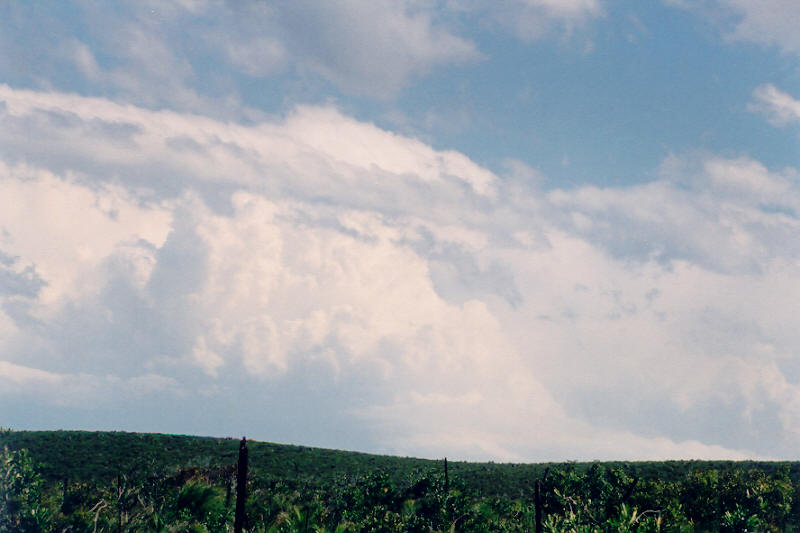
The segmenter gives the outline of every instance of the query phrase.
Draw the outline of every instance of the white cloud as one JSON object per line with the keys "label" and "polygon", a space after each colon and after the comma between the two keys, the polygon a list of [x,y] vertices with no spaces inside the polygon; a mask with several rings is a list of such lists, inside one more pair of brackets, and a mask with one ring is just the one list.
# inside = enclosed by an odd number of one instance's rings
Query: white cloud
{"label": "white cloud", "polygon": [[495,177],[492,173],[475,164],[462,154],[452,151],[436,152],[422,142],[413,139],[401,137],[390,132],[344,117],[334,109],[303,107],[287,121],[287,130],[296,139],[311,149],[314,154],[323,154],[336,164],[340,162],[357,168],[359,172],[368,169],[379,172],[384,172],[426,182],[436,182],[451,178],[466,181],[476,193],[492,196]]}
{"label": "white cloud", "polygon": [[766,115],[770,122],[778,126],[782,126],[800,121],[800,100],[796,99],[789,94],[780,90],[770,83],[756,88],[753,94],[755,101],[751,105],[751,109]]}
{"label": "white cloud", "polygon": [[[453,200],[472,191],[491,198],[496,177],[461,154],[449,151],[437,152],[418,140],[400,136],[354,120],[329,107],[299,107],[282,123],[249,127],[166,111],[150,112],[99,99],[60,94],[16,90],[0,85],[0,99],[4,104],[5,129],[0,130],[9,157],[42,160],[90,174],[107,165],[115,165],[108,171],[157,190],[179,190],[183,178],[243,185],[257,189],[352,202],[380,203],[387,206],[410,200],[393,194],[395,187],[419,187],[410,203],[434,189],[447,189],[454,195]],[[46,148],[26,143],[31,135],[46,135],[59,141]],[[155,168],[161,173],[156,176],[151,175]],[[287,179],[296,175],[303,179]]]}
{"label": "white cloud", "polygon": [[763,44],[776,45],[788,52],[795,53],[800,52],[800,36],[796,30],[797,24],[800,19],[800,6],[795,0],[762,0],[758,2],[753,2],[746,0],[723,0],[722,4],[736,13],[740,18],[737,22],[733,34],[735,38],[749,40]]}
{"label": "white cloud", "polygon": [[621,255],[643,258],[670,259],[681,258],[700,263],[708,268],[725,271],[745,271],[759,268],[777,257],[793,256],[799,252],[791,237],[797,230],[798,194],[798,173],[791,169],[779,172],[771,172],[755,161],[747,159],[727,160],[714,157],[699,158],[668,158],[664,164],[664,179],[623,189],[584,187],[573,192],[553,191],[549,198],[556,206],[569,209],[562,215],[565,223],[575,231]]}
{"label": "white cloud", "polygon": [[[800,346],[792,289],[800,282],[796,238],[800,200],[796,170],[773,171],[750,159],[724,159],[708,155],[668,158],[657,181],[629,187],[542,191],[528,182],[537,172],[513,160],[503,180],[464,157],[355,120],[330,107],[299,107],[283,118],[248,126],[173,112],[156,112],[97,99],[0,87],[3,119],[0,123],[0,273],[1,370],[13,394],[27,394],[47,379],[52,391],[97,398],[100,388],[129,402],[135,391],[201,390],[224,403],[233,390],[254,402],[287,402],[280,410],[304,421],[317,416],[343,424],[339,432],[368,434],[372,449],[415,454],[514,459],[787,456],[796,448],[800,390],[795,354]],[[274,417],[276,435],[297,424]],[[25,141],[32,137],[48,139],[47,150]],[[303,402],[318,390],[322,397],[312,408]]]}
{"label": "white cloud", "polygon": [[8,361],[0,361],[0,375],[4,379],[9,380],[18,384],[28,382],[41,382],[52,385],[60,381],[60,377],[56,374],[7,362]]}
{"label": "white cloud", "polygon": [[23,258],[35,266],[35,271],[45,282],[38,291],[39,301],[47,305],[63,302],[87,292],[95,292],[101,280],[88,273],[97,268],[119,247],[144,241],[156,246],[163,244],[169,225],[170,213],[160,205],[141,206],[119,187],[103,186],[96,190],[77,184],[74,180],[64,179],[47,171],[22,165],[10,166],[0,163],[0,226],[4,235],[0,240],[0,246],[6,253]]}

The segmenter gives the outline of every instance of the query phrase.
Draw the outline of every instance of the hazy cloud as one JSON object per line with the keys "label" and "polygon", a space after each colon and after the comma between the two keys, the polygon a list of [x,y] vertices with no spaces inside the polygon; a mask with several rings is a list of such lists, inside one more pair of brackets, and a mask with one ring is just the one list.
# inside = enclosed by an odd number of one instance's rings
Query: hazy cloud
{"label": "hazy cloud", "polygon": [[800,37],[795,30],[800,14],[800,5],[793,0],[765,0],[757,2],[746,0],[703,0],[699,1],[673,0],[661,0],[666,3],[680,8],[698,12],[704,16],[720,24],[727,37],[734,40],[744,40],[771,46],[776,46],[785,52],[792,53],[800,53]]}
{"label": "hazy cloud", "polygon": [[722,4],[730,9],[740,17],[736,23],[733,37],[771,45],[776,45],[787,52],[796,53],[800,52],[800,36],[795,29],[797,21],[800,20],[800,5],[792,0],[766,0],[755,3],[744,0],[722,0]]}
{"label": "hazy cloud", "polygon": [[482,0],[455,0],[448,3],[457,11],[475,13],[494,21],[517,37],[525,41],[535,41],[551,35],[570,36],[577,29],[585,25],[588,21],[603,15],[604,9],[600,0],[516,0],[499,4]]}

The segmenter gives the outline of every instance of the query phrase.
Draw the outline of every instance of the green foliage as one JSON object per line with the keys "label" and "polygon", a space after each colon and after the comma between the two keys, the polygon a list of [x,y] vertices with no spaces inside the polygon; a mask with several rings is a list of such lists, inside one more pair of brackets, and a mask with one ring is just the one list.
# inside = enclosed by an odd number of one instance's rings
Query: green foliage
{"label": "green foliage", "polygon": [[[706,463],[696,462],[517,465],[450,463],[450,481],[446,491],[441,463],[250,442],[251,476],[248,482],[246,531],[260,533],[474,532],[478,533],[531,532],[536,520],[533,493],[534,480],[541,479],[545,532],[651,533],[798,531],[797,463]],[[29,531],[88,532],[192,532],[219,533],[231,530],[235,497],[232,480],[238,443],[226,440],[112,433],[98,435],[73,432],[11,433],[0,433],[3,445],[0,497],[0,533]],[[99,456],[110,462],[96,469],[87,467]],[[71,468],[64,460],[65,454],[77,466]],[[30,452],[19,447],[21,443],[32,444]]]}
{"label": "green foliage", "polygon": [[184,520],[194,524],[204,526],[207,531],[225,531],[225,524],[230,521],[232,514],[225,506],[225,499],[223,491],[220,487],[213,486],[202,480],[194,479],[187,482],[179,491],[177,496],[176,507],[179,516]]}
{"label": "green foliage", "polygon": [[48,531],[51,517],[49,510],[43,503],[43,480],[34,467],[33,461],[26,450],[12,451],[4,446],[0,458],[0,533],[20,533]]}

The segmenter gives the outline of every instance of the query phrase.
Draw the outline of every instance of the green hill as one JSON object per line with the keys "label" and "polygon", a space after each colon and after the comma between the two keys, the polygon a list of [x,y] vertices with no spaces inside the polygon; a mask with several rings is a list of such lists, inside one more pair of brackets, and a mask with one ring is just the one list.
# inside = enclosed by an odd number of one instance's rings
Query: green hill
{"label": "green hill", "polygon": [[[67,431],[14,431],[0,435],[0,447],[7,445],[11,450],[27,449],[44,477],[50,481],[70,480],[75,481],[108,481],[120,473],[130,476],[173,474],[181,469],[196,469],[202,471],[225,471],[235,463],[238,450],[238,439],[142,433]],[[251,472],[256,478],[306,481],[326,483],[336,478],[357,476],[378,471],[388,472],[397,484],[415,474],[443,468],[441,461],[380,455],[255,441],[249,441]],[[449,474],[480,494],[516,497],[530,493],[533,481],[543,476],[546,469],[573,468],[580,472],[586,471],[593,463],[584,462],[523,464],[507,463],[480,463],[449,461]],[[734,461],[691,461],[653,462],[606,462],[601,464],[609,469],[618,467],[641,479],[678,480],[695,470],[759,469],[771,475],[788,466],[792,482],[800,485],[800,462]]]}
{"label": "green hill", "polygon": [[[733,533],[747,531],[800,532],[800,464],[796,462],[685,461],[521,464],[449,462],[449,476],[444,476],[444,462],[249,441],[250,472],[241,501],[250,533],[284,533],[316,531],[361,533],[388,532],[531,532],[539,520],[545,533],[616,531],[622,533],[648,533],[656,531]],[[112,432],[0,430],[0,531],[192,532],[229,533],[234,517],[234,465],[238,455],[237,439]]]}

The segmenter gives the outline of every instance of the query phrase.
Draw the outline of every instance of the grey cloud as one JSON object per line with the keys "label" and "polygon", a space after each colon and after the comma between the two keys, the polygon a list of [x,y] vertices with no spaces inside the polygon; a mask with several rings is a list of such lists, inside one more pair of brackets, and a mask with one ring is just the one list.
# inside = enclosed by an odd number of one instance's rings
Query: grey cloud
{"label": "grey cloud", "polygon": [[[37,162],[54,172],[65,173],[71,171],[78,171],[88,176],[121,174],[120,161],[116,159],[111,162],[104,155],[119,150],[133,154],[139,149],[135,138],[141,131],[138,125],[119,121],[108,121],[81,118],[67,110],[35,110],[23,117],[12,116],[7,113],[2,113],[3,124],[0,128],[0,156],[8,163]],[[30,138],[39,139],[38,143],[29,143]],[[138,166],[132,156],[131,164]]]}
{"label": "grey cloud", "polygon": [[[329,369],[320,365],[299,367],[283,379],[270,382],[255,382],[242,379],[226,379],[213,383],[206,377],[180,373],[157,390],[142,391],[142,384],[133,379],[118,381],[96,378],[98,384],[74,388],[75,397],[57,401],[45,390],[21,391],[16,394],[0,394],[0,412],[4,413],[4,425],[15,428],[31,427],[31,413],[36,412],[33,422],[38,429],[49,429],[122,430],[239,437],[245,433],[251,439],[343,449],[389,451],[380,444],[368,427],[355,425],[351,405],[357,401],[370,401],[378,396],[372,377],[355,375],[331,382]],[[67,393],[63,388],[50,386],[50,390],[61,395]],[[354,394],[342,394],[345,389]]]}
{"label": "grey cloud", "polygon": [[412,78],[424,74],[435,66],[478,59],[480,55],[472,43],[434,25],[432,14],[407,2],[381,0],[367,3],[350,1],[333,4],[323,4],[303,1],[284,4],[280,10],[281,19],[285,22],[286,36],[291,48],[299,51],[301,63],[349,91],[381,97],[390,97],[398,93]]}
{"label": "grey cloud", "polygon": [[27,298],[35,298],[41,289],[47,284],[38,274],[34,265],[21,266],[19,258],[7,254],[0,250],[0,296],[19,296]]}
{"label": "grey cloud", "polygon": [[[99,273],[106,280],[97,294],[70,301],[53,316],[35,322],[18,320],[19,327],[36,335],[38,342],[26,350],[19,362],[62,374],[84,373],[90,376],[112,376],[130,380],[157,366],[162,373],[171,374],[176,370],[169,360],[179,360],[190,352],[197,330],[197,317],[190,303],[192,293],[202,280],[202,255],[204,247],[193,241],[191,234],[178,229],[156,253],[157,263],[146,287],[139,286],[132,277],[131,259],[122,254],[114,254],[108,258]],[[144,253],[152,253],[152,244],[140,243]],[[186,377],[187,373],[180,370],[174,377]]]}
{"label": "grey cloud", "polygon": [[430,276],[438,294],[447,300],[460,304],[472,298],[482,299],[487,296],[495,296],[504,300],[508,305],[515,307],[522,303],[522,296],[516,285],[514,273],[508,266],[496,261],[484,266],[479,263],[483,255],[482,251],[473,251],[461,244],[441,240],[424,228],[418,228],[419,238],[407,242],[421,256],[429,262]]}
{"label": "grey cloud", "polygon": [[621,383],[612,388],[594,391],[590,394],[571,394],[560,397],[569,413],[602,426],[622,430],[633,430],[638,434],[654,438],[663,437],[680,441],[701,438],[703,442],[720,445],[727,448],[758,450],[763,456],[787,457],[791,448],[791,439],[787,439],[779,415],[779,406],[775,404],[766,404],[746,418],[743,414],[747,408],[747,403],[741,396],[735,395],[729,398],[717,397],[712,393],[687,408],[680,408],[669,401],[668,391],[658,391],[663,397],[658,394],[644,394],[637,383]]}
{"label": "grey cloud", "polygon": [[[5,52],[0,59],[0,72],[5,80],[19,86],[46,88],[57,78],[58,89],[123,99],[150,108],[168,107],[218,116],[242,118],[240,97],[231,76],[268,77],[281,71],[297,79],[321,78],[348,93],[389,99],[415,80],[437,67],[477,60],[481,55],[470,40],[454,35],[436,15],[440,11],[411,2],[382,0],[371,2],[341,2],[334,4],[310,2],[284,2],[200,3],[191,8],[168,2],[124,2],[113,5],[67,2],[47,11],[28,3],[5,3],[0,14],[0,44]],[[52,76],[56,73],[70,72],[68,76]]]}
{"label": "grey cloud", "polygon": [[565,226],[595,242],[600,243],[617,256],[634,258],[644,261],[655,259],[667,264],[675,260],[688,260],[722,272],[758,272],[775,257],[800,257],[800,246],[793,237],[800,223],[796,215],[800,200],[800,191],[790,170],[787,175],[772,172],[748,160],[719,160],[709,159],[699,168],[693,165],[668,170],[667,178],[623,190],[586,187],[571,191],[554,191],[548,194],[551,202],[562,211],[557,215]]}
{"label": "grey cloud", "polygon": [[148,282],[148,291],[163,298],[179,300],[183,297],[200,290],[207,276],[207,262],[206,245],[197,235],[192,223],[193,213],[187,209],[182,209],[176,213],[176,222],[165,244],[156,253],[156,266]]}

